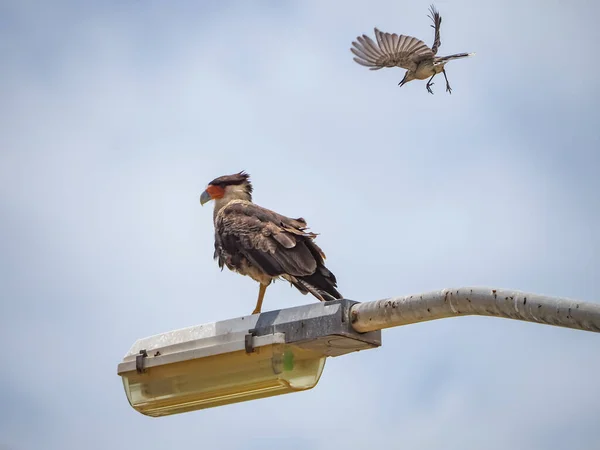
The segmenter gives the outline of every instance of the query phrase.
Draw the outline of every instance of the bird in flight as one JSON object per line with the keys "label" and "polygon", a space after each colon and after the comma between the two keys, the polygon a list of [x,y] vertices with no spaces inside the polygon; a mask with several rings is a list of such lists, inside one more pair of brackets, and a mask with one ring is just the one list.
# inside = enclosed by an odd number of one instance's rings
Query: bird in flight
{"label": "bird in flight", "polygon": [[442,19],[435,7],[431,4],[429,17],[434,21],[431,27],[435,29],[433,46],[429,48],[424,42],[414,37],[382,32],[375,27],[374,31],[377,44],[368,35],[357,36],[358,42],[353,41],[351,50],[354,55],[354,61],[373,70],[378,70],[385,67],[399,67],[407,70],[398,86],[402,86],[408,82],[415,79],[423,80],[430,77],[426,85],[427,91],[432,94],[431,86],[435,83],[431,82],[438,73],[443,72],[446,82],[446,91],[451,93],[451,88],[446,75],[445,66],[450,60],[462,58],[474,55],[474,53],[461,53],[442,57],[436,56],[438,50],[441,45],[440,36],[440,27]]}
{"label": "bird in flight", "polygon": [[200,197],[201,206],[213,199],[215,203],[213,215],[215,234],[214,257],[222,271],[224,265],[230,270],[252,278],[259,283],[259,291],[256,306],[252,314],[260,313],[266,289],[271,282],[279,278],[287,280],[303,294],[310,293],[321,301],[335,300],[344,298],[337,290],[336,276],[324,266],[325,255],[314,241],[317,235],[307,230],[307,222],[302,218],[290,218],[252,203],[253,188],[248,174],[242,171],[236,174],[221,176],[211,181]]}

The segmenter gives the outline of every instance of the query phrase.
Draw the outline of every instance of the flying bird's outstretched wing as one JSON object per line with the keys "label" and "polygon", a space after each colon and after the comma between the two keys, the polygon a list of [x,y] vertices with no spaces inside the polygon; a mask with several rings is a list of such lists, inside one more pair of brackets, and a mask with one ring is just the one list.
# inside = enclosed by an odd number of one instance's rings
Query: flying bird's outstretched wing
{"label": "flying bird's outstretched wing", "polygon": [[[233,201],[219,212],[215,222],[215,255],[221,268],[225,265],[244,271],[256,269],[271,277],[282,277],[291,283],[304,294],[310,293],[322,301],[343,298],[336,288],[336,278],[324,265],[325,254],[314,242],[315,234],[307,231],[307,224],[303,218],[294,219],[286,217],[252,203]],[[247,262],[253,267],[249,269]]]}
{"label": "flying bird's outstretched wing", "polygon": [[434,56],[438,50],[441,45],[440,34],[440,28],[442,19],[439,13],[435,7],[431,4],[430,9],[431,15],[427,15],[429,16],[433,22],[432,28],[434,28],[434,42],[431,49]]}
{"label": "flying bird's outstretched wing", "polygon": [[382,32],[375,28],[376,44],[372,39],[365,35],[357,37],[358,42],[353,41],[351,51],[356,55],[353,59],[359,64],[370,67],[370,70],[378,70],[385,67],[400,67],[409,70],[415,70],[419,62],[428,58],[433,58],[434,55],[431,49],[422,41],[416,38],[409,36],[393,34]]}

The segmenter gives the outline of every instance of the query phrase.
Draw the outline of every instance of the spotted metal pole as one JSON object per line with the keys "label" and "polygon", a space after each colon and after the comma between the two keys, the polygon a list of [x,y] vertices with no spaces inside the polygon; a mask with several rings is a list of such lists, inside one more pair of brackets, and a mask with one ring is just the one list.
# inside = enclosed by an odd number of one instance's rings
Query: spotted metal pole
{"label": "spotted metal pole", "polygon": [[437,319],[470,315],[489,316],[518,320],[595,332],[600,332],[600,303],[593,303],[540,295],[511,290],[469,287],[454,289],[446,289],[419,294],[360,303],[353,305],[350,313],[352,326],[356,331],[365,332]]}

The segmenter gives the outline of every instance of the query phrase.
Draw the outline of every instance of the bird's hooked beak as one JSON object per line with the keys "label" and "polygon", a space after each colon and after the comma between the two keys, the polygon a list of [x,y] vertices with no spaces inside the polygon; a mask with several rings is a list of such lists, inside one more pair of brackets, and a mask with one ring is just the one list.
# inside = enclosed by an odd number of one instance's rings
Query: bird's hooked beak
{"label": "bird's hooked beak", "polygon": [[203,205],[208,202],[212,200],[221,198],[225,195],[225,191],[222,187],[213,185],[209,185],[205,191],[201,194],[200,199],[200,204]]}
{"label": "bird's hooked beak", "polygon": [[212,198],[209,193],[208,190],[206,190],[201,194],[200,199],[200,204],[203,205],[208,202],[212,200]]}

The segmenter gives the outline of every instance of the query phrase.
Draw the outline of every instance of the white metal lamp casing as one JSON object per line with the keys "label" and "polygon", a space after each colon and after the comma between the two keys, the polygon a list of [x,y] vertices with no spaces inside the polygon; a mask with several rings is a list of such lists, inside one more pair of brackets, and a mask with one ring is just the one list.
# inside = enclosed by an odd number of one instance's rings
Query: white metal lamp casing
{"label": "white metal lamp casing", "polygon": [[381,332],[359,333],[353,330],[349,322],[349,309],[355,303],[346,299],[332,302],[313,304],[181,329],[138,340],[132,347],[118,367],[130,405],[142,414],[157,417],[311,389],[318,383],[327,357],[381,346]]}

